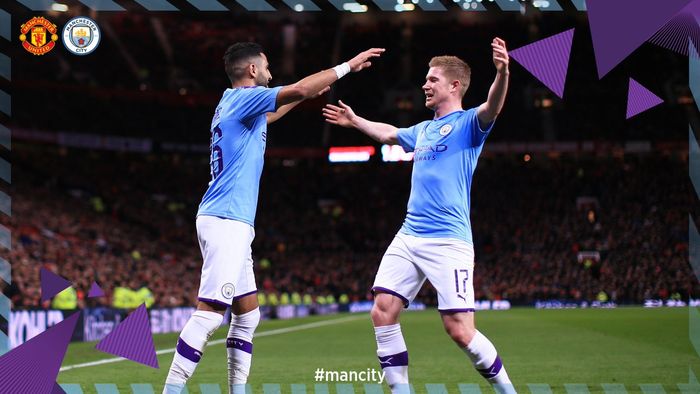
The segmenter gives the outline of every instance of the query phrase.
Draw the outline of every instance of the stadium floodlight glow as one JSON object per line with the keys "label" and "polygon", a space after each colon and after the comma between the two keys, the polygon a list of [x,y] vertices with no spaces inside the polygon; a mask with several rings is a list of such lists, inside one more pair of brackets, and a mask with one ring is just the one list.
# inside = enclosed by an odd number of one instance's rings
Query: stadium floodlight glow
{"label": "stadium floodlight glow", "polygon": [[297,12],[301,12],[304,11],[304,6],[301,4],[297,4],[294,6],[294,10]]}
{"label": "stadium floodlight glow", "polygon": [[411,3],[407,3],[409,4],[397,4],[395,7],[395,11],[398,12],[408,11],[412,11],[415,9],[415,5]]}
{"label": "stadium floodlight glow", "polygon": [[375,154],[375,148],[372,146],[359,146],[354,147],[333,147],[329,148],[328,160],[333,163],[352,162],[365,162],[369,161],[370,157]]}
{"label": "stadium floodlight glow", "polygon": [[68,6],[64,4],[58,3],[52,3],[51,8],[51,10],[59,12],[64,12],[68,11]]}
{"label": "stadium floodlight glow", "polygon": [[349,11],[354,13],[367,12],[368,8],[366,5],[363,5],[355,2],[353,3],[345,3],[343,4],[343,8],[345,11]]}
{"label": "stadium floodlight glow", "polygon": [[406,153],[403,148],[399,145],[385,145],[387,144],[381,146],[382,160],[384,162],[393,162],[408,161],[412,161],[414,154],[413,152]]}

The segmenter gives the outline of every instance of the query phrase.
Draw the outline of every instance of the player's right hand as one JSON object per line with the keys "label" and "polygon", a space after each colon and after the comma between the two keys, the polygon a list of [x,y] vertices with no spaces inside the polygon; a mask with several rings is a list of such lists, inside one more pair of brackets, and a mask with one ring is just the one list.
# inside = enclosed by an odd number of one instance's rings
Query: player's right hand
{"label": "player's right hand", "polygon": [[363,52],[362,52],[347,62],[350,67],[352,72],[357,72],[363,69],[371,66],[371,62],[369,60],[372,58],[381,56],[382,53],[385,52],[385,48],[372,48]]}
{"label": "player's right hand", "polygon": [[322,111],[326,121],[329,123],[337,125],[348,128],[353,127],[353,120],[356,116],[352,108],[345,104],[340,100],[338,100],[339,106],[337,106],[330,104],[326,104]]}

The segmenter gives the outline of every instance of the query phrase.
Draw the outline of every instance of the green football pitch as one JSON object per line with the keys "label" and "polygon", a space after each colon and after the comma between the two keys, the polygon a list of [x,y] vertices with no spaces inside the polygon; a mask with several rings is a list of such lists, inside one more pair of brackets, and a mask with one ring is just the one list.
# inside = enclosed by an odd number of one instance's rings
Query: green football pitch
{"label": "green football pitch", "polygon": [[[506,311],[477,311],[477,327],[494,342],[514,384],[520,393],[620,393],[700,392],[700,386],[688,385],[690,370],[700,371],[700,360],[689,339],[689,308],[644,309],[640,308],[555,310],[516,309]],[[378,370],[373,332],[368,313],[313,317],[282,321],[265,321],[259,326],[254,344],[254,357],[249,381],[253,393],[350,393],[381,392],[360,382],[315,382],[314,375],[317,368],[334,371],[365,371],[369,368]],[[462,351],[455,346],[443,331],[438,311],[404,312],[401,321],[410,356],[409,374],[416,393],[460,393],[460,384],[479,384],[484,393],[493,392],[473,369]],[[115,393],[114,386],[121,393],[160,393],[172,357],[177,333],[154,336],[160,369],[154,369],[127,360],[67,369],[59,373],[58,380],[64,387],[75,389],[79,384],[83,393]],[[226,382],[225,329],[221,329],[213,335],[214,344],[208,347],[188,387],[190,393],[227,393]],[[90,362],[111,359],[110,355],[94,350],[94,343],[77,343],[70,346],[63,363],[64,368]]]}

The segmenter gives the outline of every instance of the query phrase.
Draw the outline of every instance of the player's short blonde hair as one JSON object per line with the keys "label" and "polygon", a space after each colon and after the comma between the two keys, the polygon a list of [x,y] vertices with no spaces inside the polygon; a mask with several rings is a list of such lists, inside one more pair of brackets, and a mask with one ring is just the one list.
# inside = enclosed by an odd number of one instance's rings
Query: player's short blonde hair
{"label": "player's short blonde hair", "polygon": [[471,70],[469,65],[461,59],[455,56],[436,56],[431,59],[429,63],[429,67],[440,67],[446,76],[451,80],[458,80],[462,86],[461,93],[462,98],[465,94],[470,84]]}

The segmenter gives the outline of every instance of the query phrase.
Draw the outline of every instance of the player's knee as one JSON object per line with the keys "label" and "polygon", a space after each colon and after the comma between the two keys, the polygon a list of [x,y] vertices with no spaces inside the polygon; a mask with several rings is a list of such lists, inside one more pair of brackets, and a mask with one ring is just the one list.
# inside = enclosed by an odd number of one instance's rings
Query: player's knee
{"label": "player's knee", "polygon": [[248,334],[251,338],[260,321],[261,316],[259,308],[254,309],[245,313],[237,315],[232,315],[231,328],[232,326],[232,332],[242,332]]}
{"label": "player's knee", "polygon": [[385,324],[381,324],[385,319],[385,312],[384,312],[378,307],[376,303],[375,303],[370,312],[370,315],[373,322],[375,326],[379,325],[383,325]]}
{"label": "player's knee", "polygon": [[[203,338],[204,342],[208,341],[211,336],[220,326],[223,321],[223,315],[220,313],[202,310],[196,310],[192,315],[190,319],[198,327],[195,331],[205,334]],[[197,350],[203,348],[204,343],[200,344],[192,340],[190,342],[195,342],[194,345],[187,342],[192,346],[197,346]],[[187,341],[191,338],[182,338]]]}
{"label": "player's knee", "polygon": [[372,309],[370,313],[373,322],[375,326],[395,324],[398,322],[398,318],[401,308],[400,304],[397,305],[392,296],[383,294],[378,294],[376,298]]}
{"label": "player's knee", "polygon": [[462,348],[467,346],[472,340],[476,333],[476,329],[472,327],[469,327],[461,322],[457,321],[452,322],[446,322],[444,326],[447,333],[450,337],[458,346]]}

